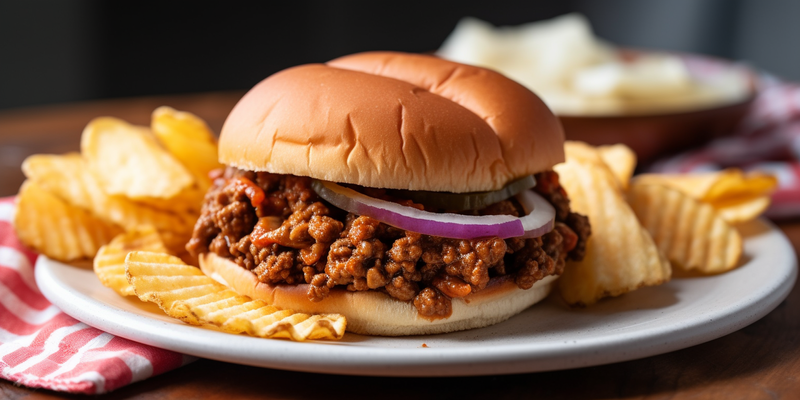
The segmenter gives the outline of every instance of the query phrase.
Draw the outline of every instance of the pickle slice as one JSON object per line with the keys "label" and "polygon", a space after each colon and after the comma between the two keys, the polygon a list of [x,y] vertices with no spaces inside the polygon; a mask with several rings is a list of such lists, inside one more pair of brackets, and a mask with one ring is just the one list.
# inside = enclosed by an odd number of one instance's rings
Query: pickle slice
{"label": "pickle slice", "polygon": [[536,185],[533,175],[529,175],[511,182],[501,189],[493,191],[461,193],[399,190],[392,190],[391,194],[398,197],[411,200],[432,208],[453,211],[460,211],[481,209],[498,202],[509,198]]}

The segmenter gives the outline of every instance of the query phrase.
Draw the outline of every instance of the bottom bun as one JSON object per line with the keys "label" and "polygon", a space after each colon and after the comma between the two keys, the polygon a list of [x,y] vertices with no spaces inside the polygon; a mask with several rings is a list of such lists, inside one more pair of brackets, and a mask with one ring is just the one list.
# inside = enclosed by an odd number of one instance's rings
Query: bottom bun
{"label": "bottom bun", "polygon": [[342,289],[335,289],[321,302],[311,302],[307,297],[308,285],[268,285],[259,281],[255,275],[230,260],[211,253],[200,255],[200,266],[204,273],[241,294],[268,302],[274,306],[299,312],[316,314],[337,313],[344,315],[347,320],[347,330],[354,333],[387,336],[417,335],[443,333],[488,326],[506,320],[546,297],[558,276],[549,276],[535,283],[532,288],[525,290],[519,289],[510,277],[493,278],[485,289],[465,297],[452,299],[452,314],[449,318],[431,320],[421,317],[412,303],[396,300],[384,293],[376,291],[353,292]]}

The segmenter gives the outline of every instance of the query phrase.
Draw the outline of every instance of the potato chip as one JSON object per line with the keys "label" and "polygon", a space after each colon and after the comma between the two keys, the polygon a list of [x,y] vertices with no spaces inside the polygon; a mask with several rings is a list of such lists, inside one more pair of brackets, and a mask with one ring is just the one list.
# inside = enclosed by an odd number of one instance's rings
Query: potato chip
{"label": "potato chip", "polygon": [[690,174],[645,174],[636,177],[636,181],[641,184],[657,184],[667,186],[678,190],[693,198],[710,204],[719,211],[722,217],[732,223],[744,222],[755,218],[769,207],[769,196],[777,186],[777,179],[773,176],[761,173],[756,173],[743,174],[741,170],[731,168],[722,171]]}
{"label": "potato chip", "polygon": [[689,270],[697,270],[704,273],[719,273],[735,268],[742,253],[742,239],[738,231],[721,218],[711,205],[697,200],[676,189],[656,184],[647,184],[635,180],[628,195],[631,205],[642,224],[651,234],[658,246],[676,266]]}
{"label": "potato chip", "polygon": [[[65,200],[71,204],[88,210],[93,207],[92,199],[83,182],[89,173],[80,154],[75,152],[62,155],[48,155],[38,154],[27,157],[23,162],[21,168],[26,178],[34,182],[38,185]],[[88,176],[91,181],[95,181],[94,177]],[[81,182],[76,184],[72,181]]]}
{"label": "potato chip", "polygon": [[712,172],[683,174],[646,174],[640,175],[635,178],[643,183],[660,184],[675,188],[689,195],[694,198],[708,203],[727,202],[737,199],[750,199],[770,194],[777,187],[777,179],[772,175],[756,172],[745,174],[740,169],[730,168],[725,170]]}
{"label": "potato chip", "polygon": [[120,196],[110,196],[105,193],[94,175],[89,170],[84,159],[77,152],[65,155],[34,155],[27,158],[22,165],[22,170],[28,179],[73,205],[91,211],[100,218],[129,230],[145,225],[150,225],[163,232],[175,232],[185,235],[191,233],[198,215],[196,211],[190,210],[179,213],[175,213],[157,210],[151,207],[142,205]]}
{"label": "potato chip", "polygon": [[566,141],[564,145],[565,153],[567,158],[580,163],[594,165],[599,165],[604,171],[611,172],[617,187],[621,186],[616,178],[614,174],[606,164],[605,161],[596,147],[590,145],[584,142],[576,141]]}
{"label": "potato chip", "polygon": [[122,296],[135,296],[133,288],[127,280],[125,270],[125,258],[130,251],[147,251],[161,253],[168,252],[157,231],[152,226],[144,226],[118,235],[108,244],[100,248],[93,261],[94,272],[103,285],[112,289]]}
{"label": "potato chip", "polygon": [[101,117],[91,121],[84,130],[81,141],[82,154],[87,161],[91,171],[96,175],[105,192],[112,195],[123,195],[129,198],[171,198],[187,187],[193,184],[194,180],[190,172],[168,152],[161,147],[148,128],[131,125],[119,119],[108,117]]}
{"label": "potato chip", "polygon": [[180,319],[187,323],[197,325],[213,325],[231,333],[245,333],[249,335],[268,338],[287,338],[300,341],[308,339],[339,339],[343,336],[346,326],[346,319],[339,314],[315,315],[296,313],[289,310],[281,310],[260,300],[252,300],[233,291],[203,274],[198,268],[184,264],[179,258],[170,255],[135,251],[129,254],[126,260],[128,280],[141,300],[155,303],[171,317]]}
{"label": "potato chip", "polygon": [[26,181],[22,186],[18,195],[13,223],[19,238],[24,244],[53,259],[67,261],[93,257],[101,246],[107,243],[121,231],[117,226],[104,222],[87,211],[70,205],[31,181]]}
{"label": "potato chip", "polygon": [[560,292],[565,301],[572,305],[589,305],[604,297],[620,295],[644,286],[658,285],[669,280],[671,275],[670,264],[657,248],[650,235],[640,224],[632,210],[625,200],[616,178],[593,148],[582,143],[570,142],[566,147],[567,161],[554,167],[560,177],[560,181],[570,197],[572,210],[588,216],[592,227],[592,235],[587,244],[586,256],[582,262],[569,262],[559,281]]}
{"label": "potato chip", "polygon": [[762,196],[754,199],[728,205],[722,204],[715,207],[720,216],[725,220],[732,224],[741,223],[755,219],[769,208],[771,201],[770,197],[766,196]]}
{"label": "potato chip", "polygon": [[671,187],[680,191],[696,199],[702,199],[709,190],[719,178],[720,172],[713,172],[711,173],[675,174],[653,174],[655,173],[637,175],[634,180],[639,184],[657,184]]}
{"label": "potato chip", "polygon": [[729,204],[734,203],[768,195],[777,187],[777,179],[771,175],[756,172],[750,173],[745,175],[741,170],[735,169],[726,169],[719,174],[720,176],[708,190],[700,200],[713,204]]}
{"label": "potato chip", "polygon": [[637,162],[636,156],[632,149],[623,144],[617,144],[597,147],[598,152],[605,163],[613,173],[624,190],[627,190]]}
{"label": "potato chip", "polygon": [[177,111],[169,107],[163,106],[155,110],[152,115],[151,129],[165,147],[182,163],[191,171],[201,188],[202,193],[212,184],[208,176],[211,170],[223,167],[218,161],[216,140],[210,129],[203,120],[191,113]]}

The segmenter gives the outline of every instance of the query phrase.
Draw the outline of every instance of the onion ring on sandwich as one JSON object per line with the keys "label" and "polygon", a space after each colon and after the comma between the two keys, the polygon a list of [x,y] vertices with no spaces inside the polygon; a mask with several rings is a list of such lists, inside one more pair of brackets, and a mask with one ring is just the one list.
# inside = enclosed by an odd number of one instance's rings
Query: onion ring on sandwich
{"label": "onion ring on sandwich", "polygon": [[551,167],[564,160],[563,131],[557,119],[534,93],[496,72],[423,55],[373,51],[344,57],[322,64],[300,65],[272,75],[251,89],[232,110],[221,131],[219,157],[228,168],[217,172],[187,250],[198,257],[203,270],[241,293],[304,313],[341,313],[348,319],[348,330],[362,334],[397,335],[440,333],[486,326],[505,320],[545,297],[568,259],[582,259],[590,229],[587,218],[570,211],[568,198]]}

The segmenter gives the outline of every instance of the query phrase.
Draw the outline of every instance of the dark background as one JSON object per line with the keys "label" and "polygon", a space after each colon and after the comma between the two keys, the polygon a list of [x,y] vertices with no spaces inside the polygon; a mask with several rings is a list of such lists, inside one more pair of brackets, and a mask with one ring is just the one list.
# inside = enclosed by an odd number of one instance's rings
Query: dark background
{"label": "dark background", "polygon": [[299,63],[322,62],[345,54],[368,50],[397,50],[415,52],[435,51],[463,16],[474,16],[497,25],[514,25],[553,17],[573,11],[583,12],[591,21],[597,35],[620,45],[696,52],[745,61],[787,79],[800,80],[800,2],[788,0],[669,0],[476,1],[445,2],[427,1],[317,1],[275,2],[103,1],[22,0],[0,2],[0,109],[89,99],[239,89],[246,89],[273,72]]}

